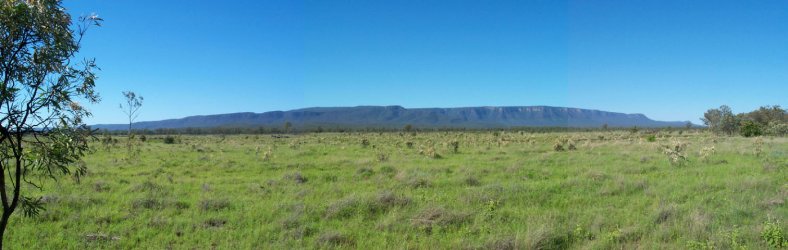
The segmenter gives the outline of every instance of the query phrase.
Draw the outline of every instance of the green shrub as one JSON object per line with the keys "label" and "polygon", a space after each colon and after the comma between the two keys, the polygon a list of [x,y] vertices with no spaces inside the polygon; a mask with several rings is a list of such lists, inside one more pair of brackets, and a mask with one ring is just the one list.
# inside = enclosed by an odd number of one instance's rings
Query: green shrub
{"label": "green shrub", "polygon": [[779,221],[772,221],[770,220],[765,223],[761,232],[761,238],[770,246],[774,248],[780,248],[788,246],[788,242],[785,237],[781,227],[780,228]]}
{"label": "green shrub", "polygon": [[450,144],[452,148],[453,153],[458,153],[459,146],[459,142],[457,141],[452,141]]}
{"label": "green shrub", "polygon": [[751,121],[744,121],[741,126],[740,129],[740,134],[745,137],[748,137],[759,136],[762,134],[762,130],[760,126],[757,124]]}
{"label": "green shrub", "polygon": [[164,137],[163,142],[166,144],[175,144],[176,142],[176,138],[173,136],[169,136],[169,135]]}
{"label": "green shrub", "polygon": [[787,123],[772,122],[768,124],[764,130],[765,134],[777,136],[784,136],[788,135],[788,123]]}

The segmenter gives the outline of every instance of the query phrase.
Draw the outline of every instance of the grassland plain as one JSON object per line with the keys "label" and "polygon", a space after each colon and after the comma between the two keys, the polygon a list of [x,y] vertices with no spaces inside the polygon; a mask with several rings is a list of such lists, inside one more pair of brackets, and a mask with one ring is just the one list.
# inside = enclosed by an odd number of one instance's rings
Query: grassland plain
{"label": "grassland plain", "polygon": [[[718,137],[700,132],[643,134],[620,132],[554,133],[476,132],[306,134],[277,138],[267,135],[213,136],[179,136],[174,144],[164,144],[161,137],[152,137],[137,146],[139,153],[129,158],[121,142],[115,146],[94,143],[95,152],[83,159],[91,172],[78,183],[66,179],[46,185],[41,193],[46,210],[32,219],[15,214],[6,237],[9,249],[80,249],[113,248],[182,249],[291,249],[295,248],[430,249],[696,249],[770,248],[768,240],[785,236],[788,190],[788,138],[767,138]],[[674,155],[687,158],[671,164],[664,145],[674,149],[678,141],[687,146]]]}

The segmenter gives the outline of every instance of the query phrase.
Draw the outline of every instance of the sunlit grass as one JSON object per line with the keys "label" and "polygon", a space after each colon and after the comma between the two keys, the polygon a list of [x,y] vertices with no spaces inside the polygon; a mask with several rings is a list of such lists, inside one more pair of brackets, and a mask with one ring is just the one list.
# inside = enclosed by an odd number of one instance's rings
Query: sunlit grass
{"label": "sunlit grass", "polygon": [[[620,132],[526,134],[521,133],[438,133],[310,134],[279,138],[263,135],[219,136],[181,136],[176,144],[164,144],[161,137],[149,136],[137,155],[129,158],[122,144],[105,151],[103,144],[95,143],[96,152],[85,159],[91,173],[78,184],[66,179],[46,186],[42,193],[47,209],[34,219],[15,215],[6,234],[9,249],[154,248],[199,248],[279,249],[327,247],[371,249],[376,248],[435,248],[558,249],[640,248],[679,249],[712,246],[725,249],[743,245],[755,250],[769,247],[762,235],[765,223],[774,222],[785,232],[786,209],[784,202],[788,195],[788,140],[784,138],[762,138],[716,137],[704,134],[659,133],[653,136]],[[686,144],[686,163],[672,165],[663,148],[678,141]],[[563,143],[563,150],[555,151],[556,142]]]}

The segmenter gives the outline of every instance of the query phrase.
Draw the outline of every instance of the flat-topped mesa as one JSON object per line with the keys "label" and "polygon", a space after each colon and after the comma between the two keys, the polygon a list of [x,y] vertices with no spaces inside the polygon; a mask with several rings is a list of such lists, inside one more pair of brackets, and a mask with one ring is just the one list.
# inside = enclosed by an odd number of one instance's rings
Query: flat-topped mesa
{"label": "flat-topped mesa", "polygon": [[[400,128],[408,124],[420,128],[500,128],[523,127],[599,127],[606,124],[610,127],[669,127],[682,127],[688,122],[666,122],[652,120],[642,114],[629,114],[596,110],[564,107],[538,106],[498,106],[442,108],[406,108],[394,105],[390,106],[324,107],[315,107],[283,111],[274,111],[262,113],[254,113],[250,112],[195,116],[157,121],[138,122],[133,125],[134,129],[168,129],[224,127],[280,127],[288,121],[296,128],[315,127],[319,126],[330,127],[363,128],[373,127],[386,128]],[[100,129],[115,130],[127,128],[128,124],[98,124],[91,127]]]}

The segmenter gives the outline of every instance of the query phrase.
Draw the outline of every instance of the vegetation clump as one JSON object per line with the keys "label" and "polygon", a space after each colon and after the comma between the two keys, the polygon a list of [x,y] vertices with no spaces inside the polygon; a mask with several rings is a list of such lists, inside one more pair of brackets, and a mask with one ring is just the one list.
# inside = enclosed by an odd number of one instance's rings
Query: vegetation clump
{"label": "vegetation clump", "polygon": [[175,137],[170,135],[168,135],[163,138],[163,143],[166,144],[176,144],[177,142]]}
{"label": "vegetation clump", "polygon": [[786,240],[785,235],[778,221],[774,221],[770,220],[764,223],[763,228],[761,232],[761,238],[771,247],[776,248],[780,248],[788,246],[788,240]]}
{"label": "vegetation clump", "polygon": [[707,146],[709,147],[704,147],[700,149],[699,155],[701,160],[706,163],[709,163],[710,159],[714,154],[716,151],[714,146]]}
{"label": "vegetation clump", "polygon": [[671,165],[677,166],[681,166],[685,164],[688,160],[687,156],[686,156],[685,152],[687,145],[680,141],[674,141],[669,145],[663,145],[663,153],[667,156],[669,161]]}
{"label": "vegetation clump", "polygon": [[450,142],[451,148],[452,148],[452,152],[456,154],[457,153],[459,152],[459,141],[455,141],[457,140]]}
{"label": "vegetation clump", "polygon": [[438,227],[445,228],[443,227],[457,226],[466,222],[468,222],[469,216],[468,214],[450,211],[442,207],[427,207],[416,213],[416,214],[411,220],[412,225],[429,233],[432,232],[433,228]]}

